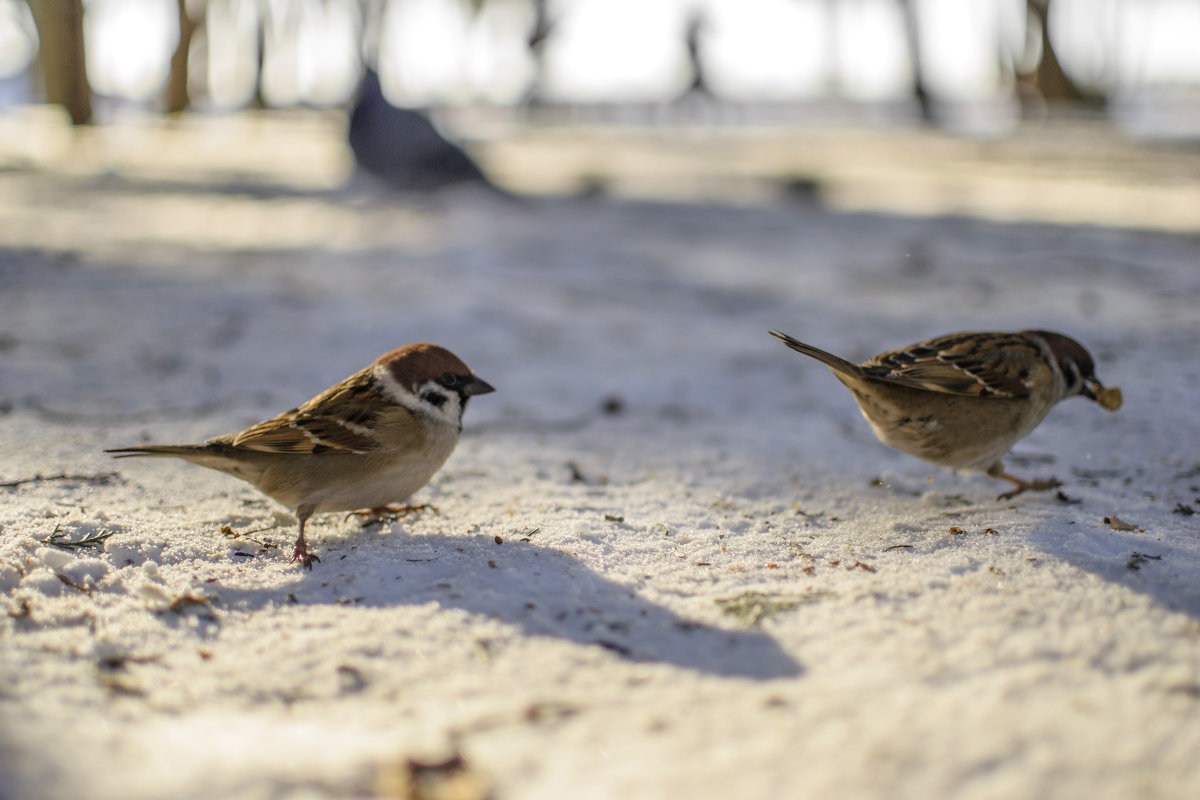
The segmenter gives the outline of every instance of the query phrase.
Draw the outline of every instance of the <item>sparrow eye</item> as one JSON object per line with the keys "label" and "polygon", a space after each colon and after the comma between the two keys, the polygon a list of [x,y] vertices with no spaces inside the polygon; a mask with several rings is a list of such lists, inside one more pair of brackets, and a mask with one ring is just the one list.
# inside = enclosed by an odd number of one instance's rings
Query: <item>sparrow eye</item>
{"label": "sparrow eye", "polygon": [[459,376],[452,373],[447,373],[441,377],[438,382],[448,388],[453,388],[457,386],[461,380]]}
{"label": "sparrow eye", "polygon": [[433,391],[425,391],[420,396],[421,400],[437,408],[441,408],[445,404],[447,397],[439,392]]}

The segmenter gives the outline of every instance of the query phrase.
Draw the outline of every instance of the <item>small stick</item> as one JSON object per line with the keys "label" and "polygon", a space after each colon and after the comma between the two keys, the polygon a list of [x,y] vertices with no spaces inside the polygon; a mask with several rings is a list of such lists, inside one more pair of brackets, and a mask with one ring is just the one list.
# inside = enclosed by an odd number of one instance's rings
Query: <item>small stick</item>
{"label": "small stick", "polygon": [[118,477],[118,473],[113,472],[89,475],[60,473],[56,475],[45,476],[40,473],[30,478],[19,479],[11,481],[0,482],[0,488],[15,488],[26,484],[33,483],[59,481],[83,481],[103,485]]}

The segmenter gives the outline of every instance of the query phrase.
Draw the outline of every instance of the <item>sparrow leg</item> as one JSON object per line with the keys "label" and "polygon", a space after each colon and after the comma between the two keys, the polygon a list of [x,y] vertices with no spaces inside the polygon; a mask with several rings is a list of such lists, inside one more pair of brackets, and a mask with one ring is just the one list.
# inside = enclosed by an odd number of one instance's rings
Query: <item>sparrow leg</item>
{"label": "sparrow leg", "polygon": [[380,523],[385,520],[394,521],[409,514],[427,510],[438,513],[437,507],[430,504],[404,504],[400,505],[388,505],[353,511],[348,514],[346,518],[353,516],[359,518],[364,526]]}
{"label": "sparrow leg", "polygon": [[313,562],[319,562],[320,558],[309,552],[304,530],[307,520],[311,514],[311,510],[302,510],[298,509],[297,514],[299,521],[299,534],[294,546],[294,550],[292,563],[299,562],[302,566],[311,570]]}
{"label": "sparrow leg", "polygon": [[998,496],[997,500],[1009,500],[1026,491],[1043,491],[1060,487],[1062,483],[1054,478],[1027,480],[1016,477],[1001,471],[995,475],[989,472],[993,477],[1000,478],[1014,483],[1016,488]]}

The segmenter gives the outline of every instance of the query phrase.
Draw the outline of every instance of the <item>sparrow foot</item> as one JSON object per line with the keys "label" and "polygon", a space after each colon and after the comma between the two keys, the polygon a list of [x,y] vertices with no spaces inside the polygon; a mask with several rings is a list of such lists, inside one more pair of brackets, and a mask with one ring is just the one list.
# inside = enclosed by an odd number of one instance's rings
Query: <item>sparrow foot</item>
{"label": "sparrow foot", "polygon": [[364,527],[381,523],[385,521],[392,522],[410,514],[427,510],[438,514],[438,508],[431,504],[403,504],[399,505],[389,505],[353,511],[348,514],[346,518],[357,517],[361,520]]}
{"label": "sparrow foot", "polygon": [[322,561],[319,557],[309,551],[307,543],[305,538],[302,536],[295,541],[293,557],[291,563],[299,562],[302,568],[306,568],[311,571],[313,563]]}
{"label": "sparrow foot", "polygon": [[1063,484],[1055,478],[1028,480],[1021,479],[1005,473],[995,476],[1016,484],[1016,489],[998,495],[998,500],[1009,500],[1027,491],[1044,491],[1061,487]]}

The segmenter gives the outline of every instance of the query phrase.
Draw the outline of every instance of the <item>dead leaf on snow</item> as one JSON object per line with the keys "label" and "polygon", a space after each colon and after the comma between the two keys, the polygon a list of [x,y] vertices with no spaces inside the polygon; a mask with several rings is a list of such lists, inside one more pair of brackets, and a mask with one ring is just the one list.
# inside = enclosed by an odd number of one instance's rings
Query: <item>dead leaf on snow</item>
{"label": "dead leaf on snow", "polygon": [[1103,522],[1114,530],[1121,531],[1145,531],[1136,525],[1126,522],[1114,514],[1111,516],[1103,518]]}
{"label": "dead leaf on snow", "polygon": [[489,782],[470,766],[461,754],[455,753],[440,761],[420,761],[409,758],[397,763],[384,764],[377,773],[376,790],[379,796],[387,798],[400,798],[404,800],[490,800],[493,796]]}

